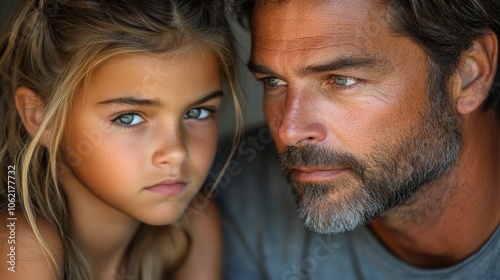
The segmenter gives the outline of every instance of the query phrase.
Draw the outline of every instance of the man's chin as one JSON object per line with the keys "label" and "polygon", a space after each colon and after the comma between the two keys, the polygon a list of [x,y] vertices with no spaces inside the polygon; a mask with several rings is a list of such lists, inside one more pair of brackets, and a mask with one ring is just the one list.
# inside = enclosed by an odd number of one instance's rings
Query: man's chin
{"label": "man's chin", "polygon": [[364,191],[362,186],[351,181],[344,180],[336,184],[322,185],[301,185],[293,184],[293,190],[297,204],[299,217],[304,220],[304,224],[313,231],[325,234],[339,233],[353,230],[357,227],[368,223],[379,215],[385,210],[379,202],[373,199],[368,192]]}
{"label": "man's chin", "polygon": [[328,196],[324,196],[323,198],[313,199],[305,196],[297,200],[298,204],[298,213],[300,218],[304,220],[304,225],[311,230],[319,233],[326,234],[339,233],[352,230],[361,225],[368,223],[373,217],[364,212],[367,211],[361,203],[350,203],[346,201],[336,201]]}
{"label": "man's chin", "polygon": [[304,225],[309,229],[315,232],[323,234],[333,234],[340,233],[353,230],[360,225],[364,224],[364,222],[358,219],[345,219],[337,217],[331,215],[327,215],[321,214],[317,212],[310,212],[303,209],[299,209],[299,217],[304,220]]}

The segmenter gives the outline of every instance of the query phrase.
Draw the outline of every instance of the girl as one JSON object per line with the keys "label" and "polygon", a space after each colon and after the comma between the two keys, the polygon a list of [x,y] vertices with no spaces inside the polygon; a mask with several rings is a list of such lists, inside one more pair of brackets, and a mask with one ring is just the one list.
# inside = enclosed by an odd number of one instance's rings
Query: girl
{"label": "girl", "polygon": [[[189,222],[184,225],[179,222],[181,216],[202,185],[210,167],[215,153],[218,122],[216,116],[222,98],[222,81],[227,80],[233,96],[233,52],[228,24],[224,18],[222,1],[170,0],[133,1],[129,0],[42,0],[28,2],[16,17],[0,45],[1,150],[2,168],[1,218],[3,222],[1,243],[2,261],[0,279],[220,279],[218,225],[212,205],[190,216]],[[235,98],[234,106],[239,120],[239,107]]]}

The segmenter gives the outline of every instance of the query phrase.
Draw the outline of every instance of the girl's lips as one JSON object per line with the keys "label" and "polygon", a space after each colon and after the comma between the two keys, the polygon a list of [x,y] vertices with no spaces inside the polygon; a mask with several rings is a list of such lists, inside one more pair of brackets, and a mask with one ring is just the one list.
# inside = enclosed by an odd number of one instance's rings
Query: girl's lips
{"label": "girl's lips", "polygon": [[295,180],[301,183],[314,183],[318,182],[327,181],[333,179],[342,173],[346,171],[346,169],[294,169],[293,173]]}
{"label": "girl's lips", "polygon": [[156,184],[145,188],[147,191],[160,194],[169,195],[175,195],[180,193],[183,192],[187,185],[186,181],[180,178],[169,178],[161,181],[157,183]]}
{"label": "girl's lips", "polygon": [[147,191],[160,194],[167,195],[176,195],[181,193],[185,190],[186,186],[186,183],[180,182],[179,183],[165,184],[159,184],[149,187],[146,188]]}

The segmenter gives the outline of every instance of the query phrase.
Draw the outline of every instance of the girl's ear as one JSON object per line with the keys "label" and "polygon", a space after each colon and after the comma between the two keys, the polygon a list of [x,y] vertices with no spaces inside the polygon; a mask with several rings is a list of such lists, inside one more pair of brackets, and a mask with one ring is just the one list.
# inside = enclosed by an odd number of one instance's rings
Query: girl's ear
{"label": "girl's ear", "polygon": [[[15,103],[18,114],[19,114],[24,127],[28,133],[32,136],[36,135],[40,127],[41,122],[45,112],[45,108],[42,100],[35,91],[25,86],[21,86],[16,89],[15,94]],[[49,132],[44,132],[41,139],[41,144],[47,146],[49,137]]]}
{"label": "girl's ear", "polygon": [[495,33],[491,32],[490,33],[474,41],[470,49],[466,52],[458,69],[458,73],[461,81],[460,87],[455,96],[456,100],[457,111],[463,115],[471,113],[479,108],[487,97],[493,82],[496,71],[496,65],[498,53],[498,41]]}

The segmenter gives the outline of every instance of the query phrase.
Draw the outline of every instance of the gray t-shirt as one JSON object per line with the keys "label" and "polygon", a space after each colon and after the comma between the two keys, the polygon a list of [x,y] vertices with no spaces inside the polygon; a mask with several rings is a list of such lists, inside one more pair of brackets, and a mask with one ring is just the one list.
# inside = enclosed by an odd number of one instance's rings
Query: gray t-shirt
{"label": "gray t-shirt", "polygon": [[[225,280],[247,280],[270,279],[274,280],[369,279],[500,279],[500,228],[498,228],[485,244],[476,253],[460,263],[450,267],[441,269],[420,269],[402,262],[383,246],[366,226],[360,227],[353,231],[340,234],[330,235],[317,234],[305,228],[302,221],[297,216],[296,205],[286,181],[279,171],[276,161],[276,152],[267,128],[260,128],[247,134],[243,139],[238,150],[230,163],[228,172],[222,179],[217,195],[223,217],[225,239],[224,260]],[[226,157],[220,156],[219,165]],[[212,172],[210,177],[215,177],[216,172]]]}

